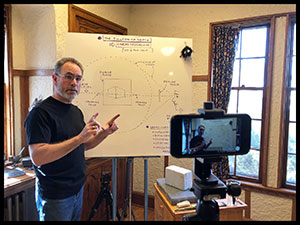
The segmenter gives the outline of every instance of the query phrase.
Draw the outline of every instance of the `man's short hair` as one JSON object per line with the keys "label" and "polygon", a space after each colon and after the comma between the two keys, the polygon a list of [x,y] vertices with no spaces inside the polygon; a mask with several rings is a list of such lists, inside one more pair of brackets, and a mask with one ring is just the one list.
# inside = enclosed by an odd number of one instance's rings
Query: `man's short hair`
{"label": "man's short hair", "polygon": [[65,63],[70,62],[75,64],[78,65],[81,70],[81,71],[83,75],[83,68],[80,62],[74,58],[70,57],[65,57],[61,59],[56,62],[54,70],[55,74],[59,75],[60,73],[61,68]]}

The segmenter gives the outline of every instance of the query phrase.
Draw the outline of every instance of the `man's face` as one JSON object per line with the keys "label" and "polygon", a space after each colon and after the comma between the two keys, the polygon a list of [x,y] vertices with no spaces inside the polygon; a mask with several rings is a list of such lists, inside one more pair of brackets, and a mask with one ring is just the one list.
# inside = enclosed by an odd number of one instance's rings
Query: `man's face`
{"label": "man's face", "polygon": [[203,127],[199,127],[198,130],[199,135],[202,136],[204,134],[205,128]]}
{"label": "man's face", "polygon": [[55,86],[54,91],[54,95],[58,98],[63,102],[67,103],[71,103],[74,98],[80,93],[81,81],[78,81],[78,78],[82,78],[82,74],[81,70],[79,66],[73,63],[69,62],[66,62],[61,68],[61,70],[59,76],[55,75],[53,75],[54,85]]}

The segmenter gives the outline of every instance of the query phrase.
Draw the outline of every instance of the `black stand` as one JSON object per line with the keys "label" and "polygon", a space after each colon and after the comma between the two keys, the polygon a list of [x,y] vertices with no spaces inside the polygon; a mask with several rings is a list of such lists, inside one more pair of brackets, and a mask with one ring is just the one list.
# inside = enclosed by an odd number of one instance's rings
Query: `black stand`
{"label": "black stand", "polygon": [[[226,192],[233,197],[233,203],[235,200],[235,196],[240,196],[241,190],[239,182],[230,182],[227,186],[217,177],[211,171],[213,162],[217,162],[221,160],[221,156],[215,155],[217,156],[206,157],[200,158],[202,157],[195,158],[194,165],[194,177],[192,190],[197,198],[196,213],[191,213],[183,216],[183,221],[219,221],[219,205],[215,199],[222,198],[226,198]],[[204,115],[206,119],[224,117],[224,111],[214,109],[213,102],[205,102],[204,105],[204,110],[198,109],[199,113]]]}
{"label": "black stand", "polygon": [[[131,199],[131,184],[132,180],[130,179],[131,177],[132,171],[132,167],[133,157],[132,159],[131,157],[127,159],[126,174],[126,179],[125,200],[124,205],[122,210],[121,219],[120,218],[121,222],[127,215],[127,208],[129,205],[129,209],[131,212],[132,217],[133,216],[135,222],[136,220],[136,218],[131,207],[131,201],[130,202],[129,199],[130,196],[130,201]],[[128,188],[130,192],[128,196]],[[130,188],[129,186],[130,184]]]}
{"label": "black stand", "polygon": [[[100,193],[99,193],[95,203],[89,216],[88,221],[92,220],[91,219],[97,211],[99,206],[103,199],[104,197],[106,201],[106,219],[108,220],[112,218],[112,205],[113,199],[109,184],[111,180],[109,172],[102,172],[101,183],[101,189]],[[120,216],[117,210],[117,217],[120,221]]]}

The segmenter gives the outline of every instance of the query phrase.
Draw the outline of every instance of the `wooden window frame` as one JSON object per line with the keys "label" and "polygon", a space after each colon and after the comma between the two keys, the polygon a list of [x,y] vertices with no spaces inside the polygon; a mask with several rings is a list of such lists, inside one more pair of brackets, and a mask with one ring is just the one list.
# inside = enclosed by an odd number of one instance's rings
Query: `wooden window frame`
{"label": "wooden window frame", "polygon": [[[267,186],[267,160],[268,152],[265,150],[264,155],[263,169],[265,172],[262,183],[257,183],[250,181],[245,180],[240,180],[241,186],[245,193],[245,202],[248,206],[248,207],[245,213],[245,218],[251,219],[251,200],[252,193],[257,193],[275,196],[278,197],[288,198],[292,200],[291,212],[292,210],[291,219],[292,221],[296,221],[296,190],[291,189],[282,187],[282,175],[283,177],[282,165],[283,161],[282,157],[283,151],[280,147],[279,162],[278,172],[279,176],[278,179],[278,184],[275,188]],[[228,22],[235,23],[240,23],[244,21],[256,21],[260,19],[273,19],[273,27],[275,24],[275,18],[283,16],[294,18],[296,17],[296,12],[287,12],[289,13],[274,14],[267,16],[242,19],[229,21],[224,21],[215,23],[211,23],[209,29],[210,29],[209,34],[210,34],[209,41],[210,39],[209,48],[209,53],[208,84],[207,99],[210,100],[211,98],[211,88],[212,60],[211,56],[212,48],[212,25],[217,24],[217,25],[224,24],[228,24]],[[268,68],[272,68],[273,64],[273,61],[270,62],[272,63],[268,65]],[[274,28],[273,30],[273,45],[274,43]],[[282,138],[280,138],[280,144],[282,144]],[[269,53],[270,57],[274,54]],[[268,136],[267,132],[264,136]],[[282,89],[285,94],[284,88],[282,88]],[[267,100],[270,102],[271,99]],[[272,71],[269,71],[270,74]],[[282,133],[279,134],[282,136]],[[282,127],[282,120],[281,125]],[[270,113],[270,107],[269,110]],[[283,113],[280,114],[283,115]]]}
{"label": "wooden window frame", "polygon": [[286,33],[286,38],[285,53],[284,72],[283,79],[281,111],[282,116],[280,122],[281,127],[280,128],[280,139],[279,144],[280,148],[279,153],[278,174],[279,174],[277,185],[280,188],[285,188],[289,189],[296,190],[296,185],[290,185],[286,183],[287,168],[288,148],[288,138],[289,116],[289,99],[290,93],[293,88],[289,87],[289,81],[291,73],[292,45],[292,40],[293,30],[292,26],[296,21],[296,14],[287,14]]}
{"label": "wooden window frame", "polygon": [[[275,18],[283,16],[287,16],[291,15],[294,16],[297,14],[294,12],[288,12],[286,13],[282,13],[263,16],[253,17],[249,18],[245,18],[234,20],[225,21],[210,23],[209,31],[210,36],[209,41],[210,39],[209,48],[209,62],[208,75],[209,73],[208,80],[208,84],[207,99],[211,101],[211,88],[212,76],[211,78],[212,70],[212,59],[211,55],[212,49],[212,27],[215,25],[235,24],[250,23],[257,23],[260,21],[264,21],[269,20],[271,24],[271,37],[269,45],[270,47],[269,53],[268,74],[271,78],[267,80],[267,92],[268,92],[266,100],[268,105],[264,113],[265,115],[270,115],[271,99],[271,87],[273,62],[273,58],[275,35]],[[266,186],[267,184],[268,152],[263,150],[263,159],[259,161],[261,161],[262,165],[262,169],[260,169],[260,173],[262,173],[262,179],[260,183]],[[265,133],[263,135],[263,139],[269,140],[269,130],[270,118],[271,117],[267,116],[265,122],[267,129],[265,129]],[[263,149],[268,149],[269,144],[267,140],[264,144]],[[247,180],[251,182],[253,181]]]}
{"label": "wooden window frame", "polygon": [[[267,49],[266,50],[265,60],[264,85],[263,87],[232,87],[232,90],[236,90],[240,91],[247,90],[260,90],[263,92],[262,109],[262,115],[261,119],[253,119],[251,120],[260,121],[261,123],[261,128],[262,130],[260,134],[260,138],[261,144],[259,149],[255,148],[251,148],[251,150],[259,151],[260,158],[259,165],[258,178],[255,178],[243,176],[233,176],[233,177],[245,180],[250,181],[257,183],[262,183],[262,178],[264,175],[262,172],[263,164],[264,166],[263,160],[265,157],[262,150],[265,145],[266,140],[264,139],[265,135],[265,131],[263,128],[266,126],[265,121],[267,120],[266,116],[269,115],[264,112],[271,106],[266,105],[266,107],[264,107],[265,102],[266,104],[266,99],[268,99],[267,95],[270,94],[270,90],[267,88],[267,84],[271,77],[269,77],[270,73],[268,73],[270,67],[268,66],[270,61],[269,62],[269,57],[270,55],[268,53],[270,49],[270,42],[272,38],[271,33],[271,22],[267,21],[266,23],[261,24],[261,22],[257,23],[259,24],[254,26],[255,27],[264,26],[268,27],[267,28],[267,32],[266,36],[268,37],[267,40],[266,45]],[[242,28],[245,28],[254,27],[251,24],[250,26],[245,26]],[[236,162],[236,158],[235,156],[235,160]]]}
{"label": "wooden window frame", "polygon": [[275,15],[269,15],[271,16],[266,16],[246,18],[242,19],[218,22],[214,23],[210,23],[210,43],[209,74],[210,74],[208,82],[208,99],[212,99],[211,93],[212,83],[212,55],[212,31],[214,26],[231,24],[232,25],[237,25],[242,27],[257,26],[264,24],[270,24],[269,39],[267,43],[267,51],[266,74],[265,78],[264,87],[262,88],[264,92],[263,96],[262,117],[263,125],[262,123],[261,140],[260,158],[259,165],[259,170],[258,179],[254,178],[239,176],[234,176],[233,178],[250,182],[259,183],[266,185],[267,183],[267,173],[268,163],[267,159],[269,140],[269,132],[270,116],[269,118],[271,107],[271,85],[272,77],[273,59],[275,31]]}

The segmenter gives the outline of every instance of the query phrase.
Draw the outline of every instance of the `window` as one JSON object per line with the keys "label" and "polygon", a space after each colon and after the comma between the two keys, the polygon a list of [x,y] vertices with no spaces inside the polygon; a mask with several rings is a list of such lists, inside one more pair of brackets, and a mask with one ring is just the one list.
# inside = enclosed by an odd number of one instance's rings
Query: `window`
{"label": "window", "polygon": [[268,46],[268,41],[270,26],[268,25],[258,25],[260,26],[242,27],[239,36],[239,40],[236,52],[233,73],[232,86],[228,108],[228,113],[248,113],[252,119],[251,129],[251,147],[248,154],[239,156],[229,156],[229,161],[230,175],[241,177],[246,177],[255,180],[259,180],[262,150],[262,136],[264,124],[264,113],[266,91],[267,69],[268,60],[267,56]]}
{"label": "window", "polygon": [[287,61],[286,85],[285,90],[285,103],[286,107],[284,113],[286,118],[283,120],[284,132],[283,138],[284,164],[284,169],[283,167],[284,175],[284,183],[283,181],[285,187],[296,186],[296,23],[292,21],[290,36],[288,40],[292,44],[288,44],[287,52],[289,50]]}

